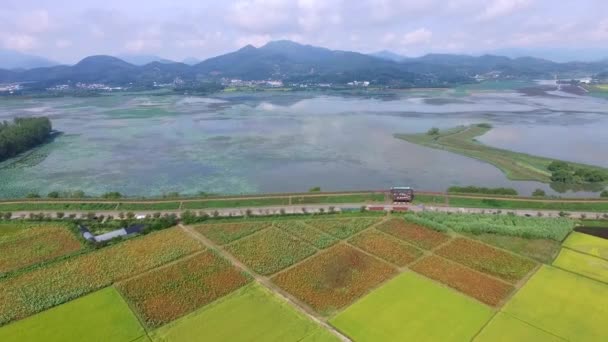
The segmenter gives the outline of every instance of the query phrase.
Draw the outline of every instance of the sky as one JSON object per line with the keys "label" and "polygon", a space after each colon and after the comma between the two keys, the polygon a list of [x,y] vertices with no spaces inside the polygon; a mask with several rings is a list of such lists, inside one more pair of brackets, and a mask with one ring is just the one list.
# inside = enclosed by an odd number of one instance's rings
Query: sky
{"label": "sky", "polygon": [[510,49],[530,50],[606,48],[608,40],[608,0],[318,0],[172,0],[2,0],[0,7],[0,48],[8,49],[46,57],[62,63],[73,63],[89,55],[103,54],[118,55],[154,55],[176,60],[192,57],[203,59],[232,51],[248,44],[259,46],[271,40],[285,39],[335,49],[357,51],[367,53],[386,49],[408,56],[418,56],[427,53],[458,53],[475,54]]}

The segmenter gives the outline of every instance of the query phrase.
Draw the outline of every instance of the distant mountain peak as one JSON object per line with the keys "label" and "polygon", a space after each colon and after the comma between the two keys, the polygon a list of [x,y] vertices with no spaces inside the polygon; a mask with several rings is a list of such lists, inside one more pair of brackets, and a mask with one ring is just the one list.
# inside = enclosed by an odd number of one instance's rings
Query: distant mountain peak
{"label": "distant mountain peak", "polygon": [[239,52],[254,51],[258,49],[254,46],[250,44],[247,45],[243,47],[236,51]]}
{"label": "distant mountain peak", "polygon": [[95,55],[89,56],[84,58],[74,66],[80,66],[98,64],[111,65],[115,65],[134,66],[131,64],[126,62],[119,58],[107,55]]}
{"label": "distant mountain peak", "polygon": [[30,69],[44,67],[49,67],[54,66],[60,64],[46,58],[38,56],[26,54],[17,51],[2,49],[0,49],[0,69]]}

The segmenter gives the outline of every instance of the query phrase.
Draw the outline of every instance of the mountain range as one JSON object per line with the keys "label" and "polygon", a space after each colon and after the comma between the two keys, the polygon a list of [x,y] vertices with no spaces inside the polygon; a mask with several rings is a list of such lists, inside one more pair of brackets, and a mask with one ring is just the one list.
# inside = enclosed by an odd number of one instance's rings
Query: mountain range
{"label": "mountain range", "polygon": [[0,49],[0,68],[9,69],[28,69],[40,67],[47,67],[52,66],[60,64],[58,63],[42,57],[26,54],[11,50]]}
{"label": "mountain range", "polygon": [[373,84],[401,87],[429,87],[471,82],[475,76],[491,73],[495,77],[514,78],[543,78],[570,75],[593,75],[608,72],[608,60],[596,62],[577,62],[559,63],[532,57],[511,58],[493,55],[474,56],[445,54],[431,54],[415,58],[405,58],[386,51],[371,55],[354,52],[334,50],[286,41],[275,41],[258,48],[248,45],[236,51],[202,61],[192,65],[166,60],[152,56],[146,58],[130,59],[131,63],[117,57],[105,56],[90,56],[71,66],[61,65],[41,67],[25,70],[0,70],[0,83],[23,82],[45,86],[78,82],[89,83],[104,83],[110,85],[122,85],[129,84],[146,85],[171,82],[178,78],[185,82],[216,81],[223,78],[236,78],[246,80],[282,80],[288,82],[309,82],[343,84],[354,80],[369,81]]}

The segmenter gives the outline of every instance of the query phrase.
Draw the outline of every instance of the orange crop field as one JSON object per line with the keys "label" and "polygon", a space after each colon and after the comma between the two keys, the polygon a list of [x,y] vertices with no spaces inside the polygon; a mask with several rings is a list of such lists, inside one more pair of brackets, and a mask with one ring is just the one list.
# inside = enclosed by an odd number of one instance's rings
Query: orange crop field
{"label": "orange crop field", "polygon": [[197,231],[216,243],[222,245],[239,239],[243,237],[270,226],[270,223],[262,222],[247,222],[245,223],[231,223],[209,224],[203,224],[194,227]]}
{"label": "orange crop field", "polygon": [[0,243],[0,275],[28,266],[33,265],[75,252],[81,249],[83,245],[72,232],[65,227],[55,226],[38,226],[40,227],[23,228],[23,233],[18,234],[18,238]]}
{"label": "orange crop field", "polygon": [[398,266],[403,267],[422,256],[423,252],[415,247],[407,244],[393,237],[381,232],[371,229],[373,230],[366,231],[356,236],[349,240],[350,243],[364,250]]}
{"label": "orange crop field", "polygon": [[226,260],[211,251],[207,251],[163,268],[156,269],[139,277],[133,278],[118,284],[117,287],[128,301],[132,303],[148,327],[152,328],[160,326],[176,319],[239,288],[249,282],[251,278],[234,267]]}
{"label": "orange crop field", "polygon": [[276,284],[309,305],[321,314],[329,314],[351,303],[374,287],[397,274],[397,270],[391,266],[351,247],[343,244],[339,244],[318,255],[311,258],[293,268],[279,274],[272,278]]}
{"label": "orange crop field", "polygon": [[501,250],[494,248],[479,242],[463,238],[457,238],[439,249],[435,253],[474,269],[500,278],[509,282],[514,283],[522,279],[536,267],[537,263],[529,259]]}
{"label": "orange crop field", "polygon": [[376,228],[382,231],[424,249],[431,249],[449,240],[449,236],[447,235],[401,219],[402,218],[394,218],[382,223]]}
{"label": "orange crop field", "polygon": [[448,261],[442,258],[435,256],[430,256],[411,266],[411,269],[423,275],[443,283],[483,302],[493,306],[497,305],[509,295],[514,290],[514,286],[474,271],[457,263]]}

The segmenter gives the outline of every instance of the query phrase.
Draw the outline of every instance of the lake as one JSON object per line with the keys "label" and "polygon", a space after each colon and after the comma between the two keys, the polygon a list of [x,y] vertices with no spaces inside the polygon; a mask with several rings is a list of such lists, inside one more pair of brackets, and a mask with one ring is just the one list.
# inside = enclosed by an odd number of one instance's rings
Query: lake
{"label": "lake", "polygon": [[[0,99],[0,120],[20,116],[45,115],[52,119],[54,127],[65,133],[52,142],[26,155],[0,163],[0,197],[21,197],[33,191],[45,195],[51,191],[83,190],[92,196],[115,190],[132,196],[156,196],[171,192],[194,195],[200,192],[229,194],[304,191],[315,185],[327,190],[384,189],[391,186],[404,185],[426,190],[443,191],[451,185],[503,186],[516,188],[523,195],[529,195],[536,187],[555,194],[546,183],[508,181],[496,167],[466,157],[418,146],[393,138],[394,133],[424,132],[431,127],[445,128],[469,123],[490,122],[495,128],[479,140],[489,145],[560,159],[608,166],[608,100],[554,92],[531,96],[512,90],[497,89],[475,90],[452,89],[448,90],[416,90],[350,95],[333,93],[289,92],[222,93],[207,97],[137,93],[84,98]],[[588,192],[576,192],[568,196],[590,196]]]}

